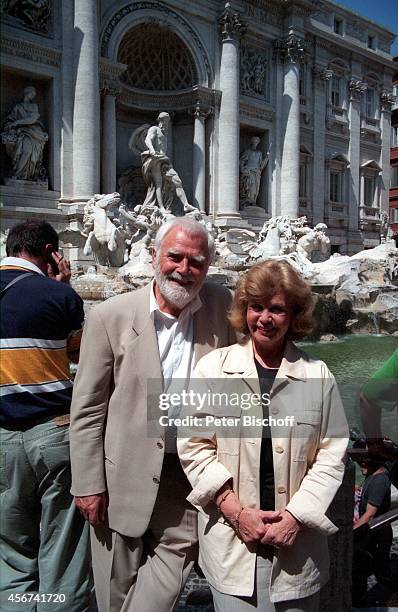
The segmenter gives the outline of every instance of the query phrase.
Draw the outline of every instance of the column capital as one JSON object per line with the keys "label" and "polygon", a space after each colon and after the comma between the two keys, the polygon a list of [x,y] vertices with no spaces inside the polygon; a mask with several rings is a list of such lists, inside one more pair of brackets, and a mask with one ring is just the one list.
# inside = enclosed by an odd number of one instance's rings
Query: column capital
{"label": "column capital", "polygon": [[194,108],[189,110],[189,113],[193,115],[195,118],[200,119],[205,119],[212,114],[213,110],[209,108],[200,103],[200,101],[197,101]]}
{"label": "column capital", "polygon": [[224,42],[232,40],[240,41],[241,37],[246,33],[247,25],[241,19],[241,15],[232,9],[230,3],[226,2],[223,13],[221,15],[218,20],[222,41]]}
{"label": "column capital", "polygon": [[274,49],[276,53],[280,58],[282,62],[287,64],[292,63],[305,63],[305,44],[304,40],[297,36],[293,30],[290,30],[287,37],[274,41]]}
{"label": "column capital", "polygon": [[316,65],[312,68],[312,72],[313,78],[323,84],[329,82],[333,75],[333,71],[324,67]]}
{"label": "column capital", "polygon": [[126,64],[113,62],[105,58],[100,58],[99,66],[100,80],[100,91],[102,95],[109,95],[116,96],[120,94],[122,90],[122,84],[120,80],[120,77],[127,68]]}
{"label": "column capital", "polygon": [[392,91],[384,89],[380,92],[380,96],[381,110],[385,112],[391,112],[392,106],[397,97],[393,95]]}
{"label": "column capital", "polygon": [[367,84],[359,79],[354,78],[350,78],[348,85],[349,97],[351,101],[359,100],[362,94],[366,92],[367,88]]}
{"label": "column capital", "polygon": [[115,96],[121,95],[120,94],[122,90],[121,85],[117,81],[105,79],[101,79],[100,84],[100,91],[103,96],[109,95],[112,96],[117,97]]}

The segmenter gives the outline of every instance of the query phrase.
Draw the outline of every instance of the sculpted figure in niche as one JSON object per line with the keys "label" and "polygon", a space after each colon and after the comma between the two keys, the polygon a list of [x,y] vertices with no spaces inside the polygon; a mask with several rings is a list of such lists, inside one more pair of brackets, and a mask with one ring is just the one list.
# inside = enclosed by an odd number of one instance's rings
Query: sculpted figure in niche
{"label": "sculpted figure in niche", "polygon": [[260,187],[261,176],[264,169],[268,163],[269,158],[269,154],[267,154],[264,159],[261,151],[257,149],[260,139],[259,137],[255,136],[250,139],[250,148],[245,150],[241,156],[239,161],[240,173],[240,200],[242,205],[255,205],[257,200]]}
{"label": "sculpted figure in niche", "polygon": [[[151,126],[144,125],[134,131],[130,139],[129,146],[134,152],[140,151],[142,160],[142,168],[143,176],[148,188],[143,206],[158,206],[162,212],[169,212],[175,195],[179,198],[184,208],[184,212],[195,211],[195,207],[189,204],[179,176],[167,155],[167,141],[170,122],[170,115],[166,112],[161,112],[157,119],[157,125]],[[145,130],[146,132],[144,143],[145,149],[139,144]]]}
{"label": "sculpted figure in niche", "polygon": [[37,104],[33,102],[37,92],[33,86],[29,86],[24,89],[24,98],[22,102],[16,104],[6,119],[4,130],[1,135],[3,144],[5,144],[7,153],[12,158],[12,171],[11,176],[17,179],[24,180],[37,181],[43,174],[42,159],[44,146],[48,139],[48,135],[45,131],[41,122]]}

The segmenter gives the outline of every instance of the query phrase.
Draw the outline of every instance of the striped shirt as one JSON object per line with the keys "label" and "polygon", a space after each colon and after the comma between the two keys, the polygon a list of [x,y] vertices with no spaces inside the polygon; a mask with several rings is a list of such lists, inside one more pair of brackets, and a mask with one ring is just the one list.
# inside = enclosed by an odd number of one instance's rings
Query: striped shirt
{"label": "striped shirt", "polygon": [[67,352],[68,337],[73,331],[81,328],[84,316],[82,300],[69,285],[47,278],[32,264],[21,258],[5,258],[0,265],[0,288],[3,289],[8,283],[21,274],[36,273],[10,287],[0,299],[1,328],[0,351],[0,394],[1,398],[0,421],[3,425],[11,424],[20,425],[69,412],[72,390]]}

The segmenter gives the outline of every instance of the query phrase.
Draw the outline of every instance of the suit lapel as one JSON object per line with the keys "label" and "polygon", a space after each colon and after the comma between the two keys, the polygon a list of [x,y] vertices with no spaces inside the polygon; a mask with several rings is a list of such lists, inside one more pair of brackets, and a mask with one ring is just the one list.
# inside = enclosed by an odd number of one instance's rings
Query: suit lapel
{"label": "suit lapel", "polygon": [[158,379],[162,379],[159,351],[156,332],[154,325],[149,313],[149,298],[152,284],[148,284],[139,294],[135,303],[135,310],[132,315],[132,339],[129,348],[134,359],[134,366],[137,373],[143,380],[153,378]]}
{"label": "suit lapel", "polygon": [[218,336],[214,327],[214,321],[209,318],[209,310],[207,300],[207,294],[204,292],[200,292],[200,297],[202,305],[193,317],[194,358],[194,366],[205,355],[218,346]]}

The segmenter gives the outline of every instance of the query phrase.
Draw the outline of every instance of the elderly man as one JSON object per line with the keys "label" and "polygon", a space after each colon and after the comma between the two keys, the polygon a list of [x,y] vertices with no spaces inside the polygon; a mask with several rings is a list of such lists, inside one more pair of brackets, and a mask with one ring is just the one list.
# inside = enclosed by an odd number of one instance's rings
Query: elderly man
{"label": "elderly man", "polygon": [[200,357],[214,348],[231,344],[234,340],[234,333],[227,323],[226,314],[230,299],[229,292],[220,286],[203,284],[214,249],[213,240],[200,223],[185,217],[166,222],[158,232],[153,253],[155,279],[151,284],[132,293],[117,296],[101,304],[90,313],[84,330],[80,363],[73,396],[71,433],[72,489],[77,505],[92,525],[92,553],[97,600],[100,612],[112,611],[171,612],[196,557],[196,512],[186,500],[189,488],[175,451],[175,442],[161,431],[157,437],[147,437],[147,379],[161,379],[165,387],[171,379],[189,379],[192,369]]}

